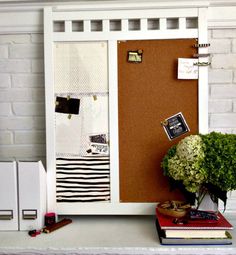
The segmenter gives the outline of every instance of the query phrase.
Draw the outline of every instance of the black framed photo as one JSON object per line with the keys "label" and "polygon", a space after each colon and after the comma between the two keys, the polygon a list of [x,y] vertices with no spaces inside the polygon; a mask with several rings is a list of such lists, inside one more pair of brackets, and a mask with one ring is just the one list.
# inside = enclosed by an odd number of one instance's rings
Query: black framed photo
{"label": "black framed photo", "polygon": [[99,134],[95,135],[90,135],[89,138],[90,142],[95,143],[107,144],[107,138],[106,134]]}
{"label": "black framed photo", "polygon": [[169,139],[169,140],[173,140],[173,139],[178,137],[185,133],[189,132],[190,130],[184,117],[182,113],[180,112],[168,118],[164,121],[163,120],[162,125]]}
{"label": "black framed photo", "polygon": [[59,97],[57,95],[56,99],[56,103],[55,112],[67,114],[79,114],[80,103],[80,99],[73,98]]}
{"label": "black framed photo", "polygon": [[142,63],[142,60],[143,50],[138,50],[136,51],[128,51],[128,62],[133,63]]}

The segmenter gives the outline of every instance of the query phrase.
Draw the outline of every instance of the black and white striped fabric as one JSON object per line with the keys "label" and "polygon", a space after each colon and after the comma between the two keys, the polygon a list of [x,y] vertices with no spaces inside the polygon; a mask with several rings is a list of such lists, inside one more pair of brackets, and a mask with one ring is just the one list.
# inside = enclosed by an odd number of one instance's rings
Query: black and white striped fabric
{"label": "black and white striped fabric", "polygon": [[110,198],[110,180],[109,157],[78,157],[74,158],[56,158],[56,184],[57,202],[109,202]]}

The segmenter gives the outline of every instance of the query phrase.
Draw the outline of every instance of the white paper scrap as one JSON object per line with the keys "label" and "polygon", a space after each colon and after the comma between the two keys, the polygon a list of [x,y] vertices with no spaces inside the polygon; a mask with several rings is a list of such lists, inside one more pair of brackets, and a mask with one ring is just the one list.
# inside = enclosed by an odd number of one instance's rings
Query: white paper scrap
{"label": "white paper scrap", "polygon": [[198,63],[198,59],[186,58],[178,58],[178,79],[198,79],[198,66],[196,65],[194,65],[194,63]]}

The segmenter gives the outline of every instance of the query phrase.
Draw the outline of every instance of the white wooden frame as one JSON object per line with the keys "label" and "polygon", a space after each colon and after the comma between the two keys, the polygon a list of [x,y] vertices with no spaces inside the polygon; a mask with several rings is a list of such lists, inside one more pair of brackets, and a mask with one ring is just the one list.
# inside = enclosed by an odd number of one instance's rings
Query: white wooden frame
{"label": "white wooden frame", "polygon": [[[117,60],[117,43],[119,40],[166,39],[189,38],[198,38],[198,43],[207,43],[207,8],[163,9],[123,10],[119,9],[109,10],[79,11],[79,10],[74,11],[68,7],[57,9],[58,8],[45,7],[44,12],[44,34],[45,56],[45,70],[46,104],[47,160],[48,211],[55,211],[59,214],[154,214],[156,203],[120,203],[119,196],[119,174],[118,119]],[[54,95],[53,86],[54,82],[53,73],[53,43],[58,42],[81,41],[96,41],[99,40],[104,40],[108,41],[109,64],[109,105],[110,109],[109,114],[110,132],[111,188],[111,203],[56,203],[55,141],[54,118]],[[208,67],[199,67],[199,133],[208,133]],[[109,24],[110,20],[119,20],[121,23],[121,31],[111,31]],[[83,32],[76,32],[72,31],[72,21],[83,21]],[[65,32],[54,32],[53,27],[54,21],[64,22]],[[98,20],[102,22],[102,31],[91,31],[91,21]],[[197,18],[199,25],[195,28],[186,28],[187,18]],[[159,29],[148,29],[148,22],[153,19],[159,20]],[[138,30],[129,29],[129,20],[138,20],[139,26]],[[168,29],[167,23],[172,19],[177,19],[178,26],[173,29]],[[198,53],[207,53],[207,48],[202,49],[200,48]]]}

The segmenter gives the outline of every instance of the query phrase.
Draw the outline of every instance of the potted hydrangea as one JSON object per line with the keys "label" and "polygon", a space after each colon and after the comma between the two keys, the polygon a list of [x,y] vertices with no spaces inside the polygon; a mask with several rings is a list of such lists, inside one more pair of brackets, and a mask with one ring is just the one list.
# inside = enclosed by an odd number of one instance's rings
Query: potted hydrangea
{"label": "potted hydrangea", "polygon": [[164,175],[169,176],[172,186],[179,187],[184,187],[185,194],[191,193],[193,198],[197,198],[198,205],[207,192],[214,201],[221,199],[226,206],[227,194],[228,191],[236,189],[236,135],[232,134],[224,134],[214,132],[204,135],[190,135],[181,140],[178,144],[171,147],[165,156],[162,162],[162,167],[164,171]]}

